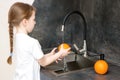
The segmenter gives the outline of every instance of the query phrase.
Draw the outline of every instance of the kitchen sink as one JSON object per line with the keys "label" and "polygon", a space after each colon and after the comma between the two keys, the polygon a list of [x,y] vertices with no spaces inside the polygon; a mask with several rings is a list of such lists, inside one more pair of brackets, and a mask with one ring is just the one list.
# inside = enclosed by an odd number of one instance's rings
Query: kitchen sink
{"label": "kitchen sink", "polygon": [[57,76],[58,76],[71,73],[76,71],[79,70],[86,68],[93,67],[95,62],[97,59],[96,57],[86,56],[88,57],[83,57],[83,55],[79,54],[75,54],[73,51],[72,53],[65,57],[66,67],[66,71],[64,68],[64,59],[60,61],[57,63],[55,63],[55,62],[43,68],[49,71],[51,73]]}

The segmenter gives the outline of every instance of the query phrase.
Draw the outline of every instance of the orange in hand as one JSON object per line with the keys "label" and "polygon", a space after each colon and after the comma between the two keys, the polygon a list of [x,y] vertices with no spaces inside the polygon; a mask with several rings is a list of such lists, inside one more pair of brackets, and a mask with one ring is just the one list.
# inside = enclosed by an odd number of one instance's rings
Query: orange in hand
{"label": "orange in hand", "polygon": [[94,64],[94,68],[95,72],[99,74],[103,74],[107,73],[108,69],[108,65],[106,61],[104,60],[100,60],[96,61],[96,63]]}
{"label": "orange in hand", "polygon": [[59,45],[58,48],[58,52],[62,47],[63,45],[63,49],[67,49],[70,48],[70,45],[66,43],[63,43]]}

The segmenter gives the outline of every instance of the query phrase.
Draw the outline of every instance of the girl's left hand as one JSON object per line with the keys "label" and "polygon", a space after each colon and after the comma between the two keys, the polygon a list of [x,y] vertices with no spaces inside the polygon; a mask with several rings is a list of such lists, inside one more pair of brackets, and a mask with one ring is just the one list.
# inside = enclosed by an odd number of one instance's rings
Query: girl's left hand
{"label": "girl's left hand", "polygon": [[54,47],[50,53],[53,55],[56,53],[57,47],[55,47],[55,49]]}

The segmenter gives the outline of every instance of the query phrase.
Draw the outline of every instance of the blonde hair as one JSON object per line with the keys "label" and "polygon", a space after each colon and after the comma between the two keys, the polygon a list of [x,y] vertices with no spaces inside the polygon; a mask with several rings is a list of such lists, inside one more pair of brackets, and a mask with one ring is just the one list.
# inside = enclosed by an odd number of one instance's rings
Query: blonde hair
{"label": "blonde hair", "polygon": [[8,15],[9,30],[10,44],[10,55],[7,60],[8,64],[12,64],[12,60],[13,48],[13,28],[14,26],[18,26],[23,19],[29,19],[32,15],[33,11],[36,11],[34,7],[28,4],[20,2],[17,2],[13,4],[10,8]]}

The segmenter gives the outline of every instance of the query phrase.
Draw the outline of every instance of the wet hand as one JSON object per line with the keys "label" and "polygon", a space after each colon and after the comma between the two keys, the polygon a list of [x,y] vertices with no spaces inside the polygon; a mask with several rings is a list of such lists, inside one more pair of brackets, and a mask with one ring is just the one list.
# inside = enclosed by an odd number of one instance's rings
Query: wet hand
{"label": "wet hand", "polygon": [[70,50],[71,48],[70,47],[66,49],[65,49],[63,45],[61,45],[61,49],[58,51],[62,54],[61,57],[62,58],[68,55],[69,53],[70,55]]}
{"label": "wet hand", "polygon": [[55,47],[55,49],[54,47],[50,53],[53,55],[56,53],[57,49],[57,47]]}

